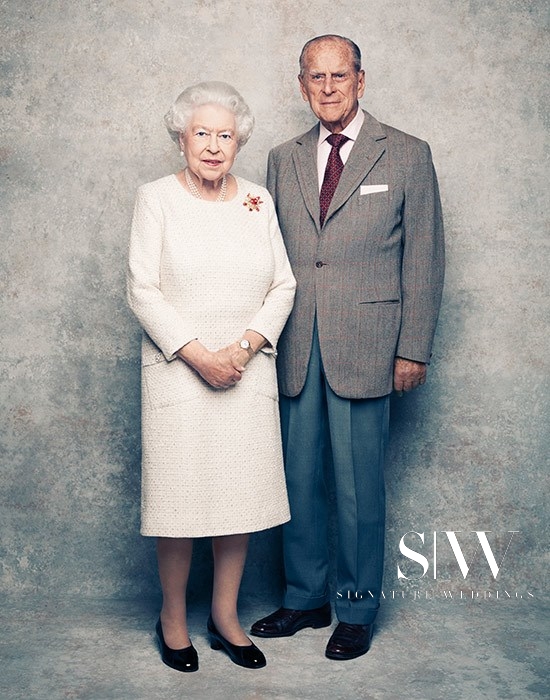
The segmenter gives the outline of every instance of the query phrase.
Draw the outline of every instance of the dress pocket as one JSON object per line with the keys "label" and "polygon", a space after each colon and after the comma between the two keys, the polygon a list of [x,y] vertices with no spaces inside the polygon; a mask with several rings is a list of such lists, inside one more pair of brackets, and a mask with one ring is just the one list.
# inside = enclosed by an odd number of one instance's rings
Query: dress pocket
{"label": "dress pocket", "polygon": [[195,399],[201,394],[201,380],[192,369],[179,359],[168,362],[163,357],[152,363],[142,366],[142,376],[143,398],[153,410],[182,404]]}
{"label": "dress pocket", "polygon": [[[249,378],[253,380],[253,390],[255,394],[268,397],[277,402],[279,397],[278,392],[276,368],[276,356],[272,353],[268,353],[260,351],[252,361],[249,369],[254,371],[254,376]],[[247,379],[245,371],[245,379]]]}

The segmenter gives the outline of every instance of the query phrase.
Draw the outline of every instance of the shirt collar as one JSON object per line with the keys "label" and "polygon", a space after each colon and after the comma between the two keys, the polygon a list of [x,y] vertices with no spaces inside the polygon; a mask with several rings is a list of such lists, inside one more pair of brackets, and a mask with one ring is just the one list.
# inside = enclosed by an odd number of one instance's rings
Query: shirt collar
{"label": "shirt collar", "polygon": [[[352,141],[356,141],[357,138],[364,120],[364,115],[363,110],[359,108],[355,116],[345,129],[341,133],[346,136]],[[332,134],[322,123],[319,123],[320,128],[319,132],[318,147]]]}

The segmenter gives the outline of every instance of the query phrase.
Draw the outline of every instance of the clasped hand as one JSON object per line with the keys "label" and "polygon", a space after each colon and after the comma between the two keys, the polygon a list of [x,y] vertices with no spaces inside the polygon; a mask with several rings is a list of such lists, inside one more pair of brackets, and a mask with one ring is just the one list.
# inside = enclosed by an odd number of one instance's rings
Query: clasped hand
{"label": "clasped hand", "polygon": [[213,387],[223,389],[229,388],[241,380],[246,365],[249,359],[248,353],[244,350],[235,342],[228,346],[215,351],[205,350],[198,359],[193,362],[193,366],[205,381]]}

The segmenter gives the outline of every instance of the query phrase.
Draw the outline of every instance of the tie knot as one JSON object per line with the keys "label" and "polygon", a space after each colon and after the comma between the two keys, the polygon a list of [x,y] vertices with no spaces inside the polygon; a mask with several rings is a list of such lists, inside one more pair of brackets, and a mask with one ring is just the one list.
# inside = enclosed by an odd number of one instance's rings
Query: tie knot
{"label": "tie knot", "polygon": [[339,149],[349,138],[343,134],[337,133],[339,134],[332,134],[326,138],[328,142],[332,147]]}

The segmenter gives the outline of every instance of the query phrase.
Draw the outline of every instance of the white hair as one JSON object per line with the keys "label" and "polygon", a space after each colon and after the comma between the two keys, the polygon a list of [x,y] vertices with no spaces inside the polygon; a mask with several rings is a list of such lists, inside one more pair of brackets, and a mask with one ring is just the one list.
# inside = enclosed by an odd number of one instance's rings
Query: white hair
{"label": "white hair", "polygon": [[179,145],[179,136],[185,132],[189,124],[194,110],[202,106],[210,104],[217,104],[231,111],[235,118],[237,142],[239,149],[246,144],[252,132],[254,125],[254,118],[248,106],[238,91],[229,84],[219,81],[208,81],[199,83],[186,88],[177,98],[165,116],[164,121],[171,138]]}

